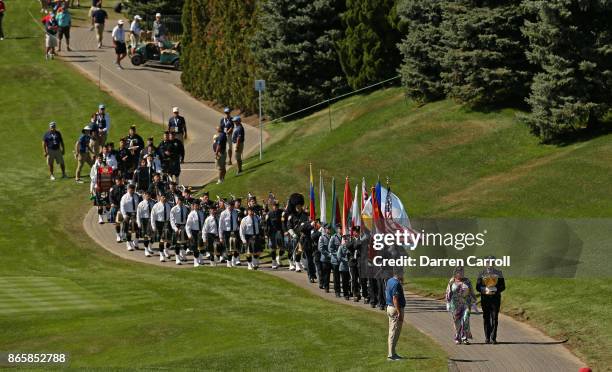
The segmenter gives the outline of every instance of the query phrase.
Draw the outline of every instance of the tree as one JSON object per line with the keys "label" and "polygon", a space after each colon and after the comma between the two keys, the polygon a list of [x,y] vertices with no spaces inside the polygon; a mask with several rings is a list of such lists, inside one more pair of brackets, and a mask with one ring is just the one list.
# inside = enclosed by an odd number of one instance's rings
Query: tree
{"label": "tree", "polygon": [[349,84],[354,90],[372,83],[395,76],[401,60],[397,45],[401,39],[401,35],[395,27],[397,23],[395,8],[395,0],[346,0],[346,11],[342,15],[342,20],[345,27],[344,34],[337,44],[342,68]]}
{"label": "tree", "polygon": [[443,31],[444,55],[440,62],[442,66],[441,76],[448,96],[473,106],[521,103],[528,94],[532,75],[531,69],[524,52],[527,46],[527,40],[520,31],[525,19],[525,9],[520,6],[521,0],[458,0],[444,2],[443,11],[443,20],[441,27]]}
{"label": "tree", "polygon": [[252,47],[256,62],[260,67],[261,75],[266,81],[266,110],[273,117],[278,117],[327,99],[337,91],[345,88],[346,84],[335,48],[334,40],[341,31],[341,23],[339,15],[343,1],[333,0],[266,0],[262,5],[258,21],[259,27],[254,37]]}
{"label": "tree", "polygon": [[523,117],[532,130],[546,142],[552,140],[561,135],[571,133],[582,128],[595,130],[612,105],[612,30],[609,23],[612,18],[612,2],[605,0],[558,0],[536,1],[524,1],[525,6],[538,15],[536,21],[525,23],[524,32],[529,41],[528,59],[541,67],[542,71],[535,76],[527,102],[531,107],[531,112]]}
{"label": "tree", "polygon": [[407,34],[398,47],[404,59],[400,69],[402,77],[402,83],[406,91],[407,96],[421,102],[433,101],[444,97],[444,89],[440,75],[442,70],[440,61],[444,54],[444,47],[442,41],[442,33],[440,27],[442,20],[442,6],[441,2],[426,0],[405,0],[398,3],[397,10],[403,28],[407,30]]}
{"label": "tree", "polygon": [[181,78],[183,86],[196,97],[241,109],[248,113],[254,112],[257,106],[253,83],[257,75],[257,68],[250,47],[252,37],[256,29],[257,11],[257,0],[187,0],[183,14],[184,40],[182,61],[183,71]]}
{"label": "tree", "polygon": [[182,11],[185,0],[131,0],[124,2],[128,9],[129,14],[132,15],[138,14],[142,16],[151,16],[159,12],[163,14],[179,15]]}

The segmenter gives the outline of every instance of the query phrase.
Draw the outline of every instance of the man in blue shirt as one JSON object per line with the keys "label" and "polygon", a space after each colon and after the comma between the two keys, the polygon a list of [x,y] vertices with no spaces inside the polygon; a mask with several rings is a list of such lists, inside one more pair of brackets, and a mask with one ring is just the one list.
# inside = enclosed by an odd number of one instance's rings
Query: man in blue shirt
{"label": "man in blue shirt", "polygon": [[214,137],[213,150],[215,154],[216,162],[216,166],[219,172],[219,178],[217,184],[223,183],[226,171],[225,164],[226,160],[227,136],[222,127],[217,127],[217,133]]}
{"label": "man in blue shirt", "polygon": [[404,319],[404,310],[406,303],[402,284],[403,276],[403,271],[401,267],[394,267],[394,276],[387,281],[385,291],[387,310],[387,314],[389,318],[388,354],[388,360],[394,361],[402,359],[396,352],[396,347],[401,331]]}
{"label": "man in blue shirt", "polygon": [[236,116],[232,118],[234,126],[232,137],[233,150],[234,152],[237,165],[238,166],[237,175],[240,175],[242,171],[242,155],[244,147],[245,133],[244,128],[242,125],[240,116]]}
{"label": "man in blue shirt", "polygon": [[49,125],[49,130],[44,135],[42,140],[43,144],[44,156],[46,157],[51,180],[55,180],[54,173],[54,162],[57,162],[61,167],[63,178],[66,178],[65,167],[63,156],[65,152],[64,143],[60,132],[56,128],[56,122],[52,121]]}
{"label": "man in blue shirt", "polygon": [[103,36],[104,34],[105,22],[108,18],[108,15],[105,10],[102,9],[102,1],[98,1],[97,9],[92,12],[92,22],[96,32],[96,36],[98,43],[98,49],[102,48]]}
{"label": "man in blue shirt", "polygon": [[80,173],[84,163],[88,163],[91,167],[94,162],[91,156],[94,152],[91,148],[90,142],[91,140],[90,133],[91,135],[91,127],[87,126],[82,130],[82,133],[75,145],[75,156],[78,164],[76,170],[75,181],[78,183],[83,183],[80,177]]}
{"label": "man in blue shirt", "polygon": [[230,140],[227,144],[228,148],[227,149],[227,155],[228,165],[232,165],[232,159],[231,161],[232,153],[232,145],[231,141],[233,134],[234,124],[232,120],[231,114],[231,110],[229,107],[225,107],[224,110],[225,115],[220,121],[219,127],[222,128],[226,135]]}

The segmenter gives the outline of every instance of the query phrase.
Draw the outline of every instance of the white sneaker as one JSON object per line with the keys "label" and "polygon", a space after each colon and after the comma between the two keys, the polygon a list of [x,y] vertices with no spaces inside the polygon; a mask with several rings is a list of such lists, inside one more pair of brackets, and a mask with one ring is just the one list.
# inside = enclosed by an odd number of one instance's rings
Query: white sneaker
{"label": "white sneaker", "polygon": [[182,263],[179,257],[180,256],[176,256],[176,262],[175,260],[176,265],[182,265]]}
{"label": "white sneaker", "polygon": [[205,257],[204,255],[204,259],[209,259],[211,256],[210,252],[206,252]]}
{"label": "white sneaker", "polygon": [[253,266],[251,262],[247,262],[248,268],[248,270],[253,270],[254,267]]}
{"label": "white sneaker", "polygon": [[227,267],[230,268],[233,266],[230,261],[231,260],[227,260],[226,263]]}
{"label": "white sneaker", "polygon": [[56,179],[54,175],[50,175],[50,179],[51,181],[55,181]]}
{"label": "white sneaker", "polygon": [[145,248],[144,252],[146,257],[151,257],[151,253],[148,247],[145,247]]}
{"label": "white sneaker", "polygon": [[300,272],[302,271],[301,264],[298,262],[296,262],[295,265],[296,266],[295,269],[296,272]]}
{"label": "white sneaker", "polygon": [[186,261],[185,252],[183,249],[180,249],[179,254],[179,256],[178,256],[181,261]]}
{"label": "white sneaker", "polygon": [[104,220],[102,215],[99,215],[98,223],[100,224],[104,224]]}
{"label": "white sneaker", "polygon": [[128,251],[133,251],[134,249],[131,242],[129,240],[128,242],[127,240],[126,245]]}
{"label": "white sneaker", "polygon": [[[167,258],[171,257],[170,256],[170,254],[167,249],[167,248],[164,248],[163,251],[163,255]],[[160,256],[162,253],[162,251],[160,251]]]}
{"label": "white sneaker", "polygon": [[122,240],[120,234],[116,234],[116,240],[119,244]]}
{"label": "white sneaker", "polygon": [[282,257],[278,256],[276,258],[276,266],[279,267],[281,266],[281,258]]}
{"label": "white sneaker", "polygon": [[196,267],[199,267],[200,265],[199,259],[194,259],[194,265],[192,266]]}
{"label": "white sneaker", "polygon": [[278,267],[278,266],[275,261],[272,261],[272,265],[271,268],[273,269],[277,269]]}
{"label": "white sneaker", "polygon": [[222,184],[223,182],[223,181],[219,179],[217,182],[217,184]]}
{"label": "white sneaker", "polygon": [[[81,179],[76,179],[75,182],[79,184],[83,184],[85,182]],[[54,176],[53,179],[54,180],[55,180]]]}
{"label": "white sneaker", "polygon": [[290,262],[289,269],[291,271],[292,271],[296,268],[295,267],[293,263],[293,261],[288,261]]}
{"label": "white sneaker", "polygon": [[134,240],[133,239],[132,244],[135,249],[139,249],[138,240]]}
{"label": "white sneaker", "polygon": [[164,253],[160,254],[160,262],[165,262],[166,260],[164,255],[162,254]]}
{"label": "white sneaker", "polygon": [[241,263],[239,257],[236,257],[235,267],[236,266],[241,266]]}
{"label": "white sneaker", "polygon": [[185,254],[188,255],[193,253],[193,252],[192,250],[188,248],[187,250],[186,248]]}

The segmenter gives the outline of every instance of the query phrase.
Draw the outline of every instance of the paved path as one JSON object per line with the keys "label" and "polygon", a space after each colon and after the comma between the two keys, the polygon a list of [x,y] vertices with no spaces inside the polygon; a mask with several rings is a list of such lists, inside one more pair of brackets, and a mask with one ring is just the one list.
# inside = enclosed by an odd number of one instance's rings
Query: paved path
{"label": "paved path", "polygon": [[[187,159],[182,179],[187,184],[202,184],[215,177],[213,157],[209,150],[212,136],[220,115],[191,97],[178,88],[180,73],[171,70],[130,66],[128,61],[125,70],[116,70],[113,64],[113,50],[109,46],[98,51],[93,33],[87,29],[74,27],[72,46],[78,51],[62,53],[63,58],[72,63],[87,76],[97,82],[100,77],[102,87],[147,117],[151,114],[153,121],[161,123],[166,121],[172,106],[180,106],[183,115],[188,119],[190,139],[187,143]],[[500,345],[483,345],[482,317],[478,314],[472,316],[472,328],[476,342],[469,346],[455,346],[451,339],[451,322],[443,304],[438,301],[409,294],[406,321],[439,343],[449,355],[449,370],[470,371],[576,371],[584,364],[569,352],[563,345],[529,326],[502,315],[500,319]],[[91,208],[84,221],[84,229],[100,246],[123,258],[170,268],[193,269],[192,260],[179,267],[172,260],[161,264],[157,257],[145,258],[142,250],[128,253],[124,244],[114,243],[114,228],[108,224],[102,225],[97,224],[96,210]],[[263,271],[284,279],[330,301],[334,301],[378,312],[365,305],[335,298],[334,294],[326,294],[308,282],[306,275],[285,270],[274,270],[264,266]],[[256,129],[247,126],[247,137],[257,138]],[[257,144],[251,142],[248,151],[253,151]],[[409,350],[409,345],[401,345],[400,350]],[[210,270],[214,268],[201,266],[200,270]],[[108,46],[110,37],[106,34]]]}
{"label": "paved path", "polygon": [[[484,338],[481,314],[472,315],[471,324],[474,339],[472,345],[454,345],[451,339],[452,325],[443,303],[436,300],[407,293],[408,302],[405,320],[441,345],[449,356],[449,371],[556,371],[576,371],[584,364],[567,350],[562,343],[551,338],[523,323],[514,320],[508,316],[500,315],[499,323],[499,345],[486,345],[482,343]],[[98,244],[112,253],[126,259],[173,269],[215,270],[207,261],[204,267],[193,268],[193,261],[190,256],[188,262],[177,266],[172,259],[161,264],[158,256],[146,258],[143,250],[128,252],[124,243],[115,243],[114,227],[108,224],[101,225],[97,223],[97,211],[93,207],[88,213],[83,224],[84,229]],[[281,278],[328,300],[366,309],[374,312],[379,311],[363,304],[336,298],[332,293],[327,294],[320,290],[316,284],[311,284],[304,273],[291,272],[285,269],[273,270],[267,265],[263,265],[262,271]],[[400,351],[405,350],[409,355],[409,345],[400,345]]]}
{"label": "paved path", "polygon": [[[171,69],[142,66],[133,67],[127,58],[123,61],[124,70],[118,70],[114,64],[114,50],[111,46],[110,28],[105,34],[103,48],[98,50],[94,32],[84,27],[73,27],[71,42],[72,52],[62,51],[61,58],[70,63],[86,76],[118,99],[154,122],[166,125],[173,106],[178,106],[187,121],[189,138],[186,144],[186,160],[182,168],[181,183],[188,185],[201,185],[215,178],[217,173],[212,152],[212,139],[222,114],[208,107],[180,89],[180,72]],[[245,154],[251,153],[257,148],[259,135],[258,130],[246,124],[245,126],[247,140]],[[111,137],[116,138],[121,135],[111,130]],[[96,109],[97,101],[92,106],[92,111]],[[156,137],[156,141],[161,140],[161,130],[160,135]],[[227,176],[232,177],[233,172],[229,171]],[[112,108],[110,112],[112,118]]]}

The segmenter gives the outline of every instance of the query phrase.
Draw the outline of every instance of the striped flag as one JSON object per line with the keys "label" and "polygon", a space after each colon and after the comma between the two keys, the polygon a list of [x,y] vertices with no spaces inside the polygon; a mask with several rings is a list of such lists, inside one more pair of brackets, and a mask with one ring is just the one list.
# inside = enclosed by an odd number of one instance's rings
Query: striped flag
{"label": "striped flag", "polygon": [[342,221],[342,235],[349,235],[349,228],[350,228],[348,219],[350,218],[349,213],[350,215],[350,210],[352,202],[352,198],[348,175],[345,181],[345,185],[343,198]]}
{"label": "striped flag", "polygon": [[326,205],[326,197],[321,171],[320,174],[320,193],[321,191],[320,200],[320,220],[323,225],[327,222],[326,211],[327,206]]}
{"label": "striped flag", "polygon": [[312,165],[310,162],[310,203],[309,208],[310,216],[309,216],[311,221],[314,221],[316,217],[315,208],[315,199],[314,186],[314,182],[312,170]]}

